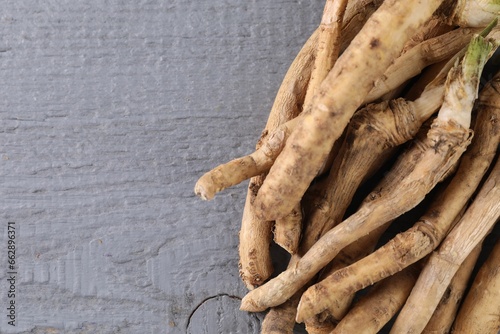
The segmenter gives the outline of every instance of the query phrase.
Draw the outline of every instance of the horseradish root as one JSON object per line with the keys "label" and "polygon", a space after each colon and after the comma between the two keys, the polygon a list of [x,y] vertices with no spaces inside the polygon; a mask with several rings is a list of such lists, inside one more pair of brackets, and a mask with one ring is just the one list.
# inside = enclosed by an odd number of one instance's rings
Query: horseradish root
{"label": "horseradish root", "polygon": [[[486,65],[500,41],[500,29],[496,27],[500,6],[496,0],[407,0],[326,0],[320,23],[292,62],[277,93],[266,125],[252,153],[221,164],[200,177],[194,191],[202,199],[211,200],[219,192],[249,179],[239,235],[239,273],[249,292],[242,299],[240,310],[255,312],[269,310],[262,323],[261,334],[292,334],[296,322],[304,322],[308,334],[373,333],[392,326],[391,333],[496,333],[500,328],[498,257],[500,246],[496,246],[476,276],[471,277],[487,255],[480,251],[486,236],[499,220],[500,71],[498,54]],[[272,242],[290,254],[286,270],[276,273]]]}

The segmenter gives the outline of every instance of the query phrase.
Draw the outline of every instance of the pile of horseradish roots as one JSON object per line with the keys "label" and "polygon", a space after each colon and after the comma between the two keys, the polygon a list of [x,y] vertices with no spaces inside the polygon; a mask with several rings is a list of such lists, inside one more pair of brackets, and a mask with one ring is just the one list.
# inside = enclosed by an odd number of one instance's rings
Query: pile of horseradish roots
{"label": "pile of horseradish roots", "polygon": [[[385,0],[327,0],[319,26],[296,56],[284,78],[255,152],[220,165],[203,175],[195,185],[195,193],[204,199],[211,199],[219,191],[249,179],[239,238],[240,276],[250,291],[241,301],[241,310],[252,312],[268,311],[262,324],[262,333],[293,333],[295,322],[304,323],[308,333],[376,333],[392,324],[390,333],[464,333],[497,334],[500,329],[500,241],[478,260],[484,239],[489,237],[500,217],[500,66],[494,55],[500,40],[500,29],[496,27],[500,9],[499,0]],[[408,211],[422,207],[426,206],[406,230],[396,232],[381,244],[380,237]],[[273,269],[270,244],[274,242],[290,253],[287,269],[270,279]],[[358,202],[356,194],[368,184],[370,188]],[[494,65],[486,77],[483,72],[493,61]]]}

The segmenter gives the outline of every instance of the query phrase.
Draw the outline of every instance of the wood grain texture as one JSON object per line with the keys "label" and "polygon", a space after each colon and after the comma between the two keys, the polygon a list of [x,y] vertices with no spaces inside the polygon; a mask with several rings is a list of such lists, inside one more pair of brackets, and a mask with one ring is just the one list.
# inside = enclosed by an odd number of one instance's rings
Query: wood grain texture
{"label": "wood grain texture", "polygon": [[[0,263],[6,263],[7,221],[15,221],[17,228],[17,327],[8,326],[4,312],[0,312],[0,333],[259,333],[262,315],[250,315],[238,310],[239,300],[246,292],[238,276],[237,257],[238,233],[245,193],[245,184],[226,191],[210,202],[202,202],[192,194],[194,183],[201,174],[217,164],[251,151],[264,125],[275,94],[289,64],[319,21],[323,5],[322,1],[144,0],[140,1],[4,0],[0,17],[0,248]],[[0,292],[4,311],[4,295],[7,290],[6,265],[0,266]]]}

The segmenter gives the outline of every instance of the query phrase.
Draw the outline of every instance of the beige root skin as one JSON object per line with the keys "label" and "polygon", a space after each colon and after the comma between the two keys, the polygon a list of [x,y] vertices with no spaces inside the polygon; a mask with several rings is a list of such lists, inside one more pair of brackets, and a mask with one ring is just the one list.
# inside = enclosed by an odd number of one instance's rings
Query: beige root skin
{"label": "beige root skin", "polygon": [[[291,328],[295,325],[296,312],[299,301],[302,294],[305,289],[301,288],[294,294],[284,302],[278,305],[271,307],[269,311],[264,320],[263,325],[262,334],[281,333],[285,334],[293,333],[290,331],[282,331],[284,332],[274,331],[274,330],[278,325],[274,323],[280,324],[279,326],[286,329]],[[292,267],[296,262],[298,258],[296,256],[292,256],[291,262],[289,264],[288,268]],[[270,330],[272,327],[273,331]],[[264,328],[264,323],[266,325]]]}
{"label": "beige root skin", "polygon": [[[304,103],[304,110],[309,110],[312,106],[312,101],[313,97],[317,92],[321,83],[325,78],[333,66],[337,59],[340,51],[340,41],[344,34],[342,27],[342,20],[346,10],[347,0],[327,0],[325,5],[324,10],[319,28],[319,35],[315,61]],[[322,167],[318,172],[318,175],[322,174],[331,166],[331,162],[337,153],[340,146],[336,143],[330,152],[329,156]]]}
{"label": "beige root skin", "polygon": [[321,83],[332,68],[338,57],[341,26],[344,13],[346,8],[347,0],[327,0],[324,9],[321,22],[318,31],[318,40],[316,48],[316,56],[313,67],[304,102],[304,110],[311,108],[312,98],[316,93]]}
{"label": "beige root skin", "polygon": [[[295,325],[296,310],[301,296],[305,288],[302,288],[282,304],[271,308],[264,318],[261,334],[287,334],[292,333],[293,326]],[[314,187],[307,190],[309,191],[305,194],[310,196],[308,198],[312,199],[320,195],[322,191]],[[293,267],[300,258],[299,252],[292,255],[287,268]],[[306,213],[310,212],[311,208],[305,207]],[[323,188],[322,184],[317,184],[317,188]]]}
{"label": "beige root skin", "polygon": [[326,190],[322,199],[315,204],[317,209],[311,213],[301,246],[306,251],[324,234],[340,222],[359,185],[389,157],[393,148],[398,146],[413,138],[422,124],[441,104],[444,89],[442,85],[435,85],[425,91],[422,97],[413,102],[397,99],[392,101],[369,105],[355,114],[348,127],[345,140],[333,163],[330,174],[326,180]]}
{"label": "beige root skin", "polygon": [[[378,228],[367,235],[352,243],[342,250],[322,271],[319,279],[325,275],[328,275],[337,270],[345,267],[359,259],[369,254],[375,246],[380,236],[386,229],[389,224]],[[350,294],[330,298],[335,300],[335,303],[331,304],[328,309],[310,318],[304,319],[304,323],[308,332],[320,334],[329,333],[335,328],[337,323],[345,316],[349,309],[354,298],[354,294]]]}
{"label": "beige root skin", "polygon": [[[352,243],[342,250],[329,265],[332,268],[342,268],[371,252],[380,236],[385,230],[387,226],[383,226],[376,229],[369,234]],[[337,303],[331,306],[328,312],[309,319],[305,323],[308,333],[320,334],[325,333],[329,333],[335,327],[335,323],[345,315],[350,305],[354,295],[345,296],[341,299],[337,297]],[[309,284],[307,284],[279,307],[291,309],[293,308],[293,322],[295,322],[297,307],[301,296]],[[300,257],[294,256],[291,261],[289,267],[293,267]],[[288,315],[292,315],[290,311]]]}
{"label": "beige root skin", "polygon": [[[395,61],[395,64],[391,65],[383,76],[377,80],[374,88],[372,89],[373,93],[369,98],[365,100],[365,103],[372,102],[376,100],[389,100],[401,97],[401,93],[407,88],[407,84],[410,79],[410,75],[416,72],[425,72],[425,69],[420,71],[414,67],[421,67],[421,63],[425,63],[425,61],[418,61],[400,56],[410,50],[416,46],[418,50],[421,46],[421,43],[425,41],[446,33],[453,29],[445,24],[438,18],[432,18],[422,26],[420,30],[415,33],[411,40],[406,43],[401,54]],[[380,81],[386,81],[387,86],[381,87]],[[408,100],[412,100],[418,97],[425,86],[425,83],[420,93]],[[429,64],[433,64],[435,60],[429,60]],[[411,61],[402,62],[405,59]],[[400,67],[396,66],[398,62]],[[387,78],[390,76],[394,78]]]}
{"label": "beige root skin", "polygon": [[[500,117],[500,109],[482,106],[480,105],[475,128],[477,136],[463,157],[458,171],[443,196],[439,196],[425,215],[409,230],[398,235],[388,243],[373,253],[352,265],[338,271],[317,284],[317,288],[305,293],[301,307],[307,309],[313,313],[318,313],[328,306],[336,305],[347,296],[383,278],[395,273],[430,253],[440,242],[444,238],[454,219],[472,195],[495,155],[500,137],[500,125],[497,121]],[[329,296],[313,294],[314,290],[325,292]],[[486,89],[482,96],[486,97],[490,89]],[[482,98],[482,103],[488,103],[486,99]],[[356,272],[355,277],[350,273]]]}
{"label": "beige root skin", "polygon": [[[377,188],[370,194],[357,212],[325,234],[296,264],[262,286],[248,293],[242,300],[241,309],[249,311],[262,311],[269,307],[279,305],[285,301],[307,282],[337,255],[340,250],[359,238],[416,206],[425,196],[449,171],[455,164],[470,142],[471,137],[469,131],[451,122],[443,124],[437,120],[433,124],[424,142],[416,143],[411,150],[396,163],[394,174],[392,170],[386,177],[402,180],[389,188]],[[383,180],[383,184],[392,183]],[[429,175],[423,179],[421,175]]]}
{"label": "beige root skin", "polygon": [[[455,318],[458,309],[473,270],[481,250],[481,246],[478,244],[462,264],[450,283],[450,284],[425,328],[422,332],[422,334],[448,334]],[[467,334],[472,332],[463,332]]]}
{"label": "beige root skin", "polygon": [[307,334],[330,334],[333,329],[335,328],[335,324],[334,319],[330,318],[330,315],[326,314],[325,315],[321,315],[317,317],[314,317],[305,322],[305,326]]}
{"label": "beige root skin", "polygon": [[399,310],[403,305],[417,279],[420,269],[418,265],[414,265],[378,283],[370,290],[366,296],[362,297],[338,324],[331,334],[349,334],[353,333],[360,334],[376,334]]}
{"label": "beige root skin", "polygon": [[[318,34],[318,43],[316,47],[316,55],[304,102],[305,109],[310,108],[312,97],[317,91],[319,86],[333,66],[338,56],[339,48],[339,41],[341,25],[347,2],[347,0],[327,0],[325,6]],[[297,252],[302,226],[302,210],[299,202],[297,202],[294,208],[286,215],[275,220],[275,242],[292,254]],[[286,143],[286,140],[281,141]]]}
{"label": "beige root skin", "polygon": [[[320,278],[321,279],[330,275],[334,272],[342,268],[344,268],[373,252],[379,239],[392,222],[392,221],[374,230],[367,235],[352,243],[342,250],[328,266],[324,270]],[[325,312],[331,315],[333,319],[337,322],[343,318],[347,312],[355,295],[354,293],[335,296],[335,292],[329,297],[336,302],[335,303],[330,304]]]}
{"label": "beige root skin", "polygon": [[[438,81],[427,89],[417,101],[410,102],[400,99],[369,106],[355,115],[351,121],[347,133],[348,140],[344,142],[343,147],[336,158],[331,174],[324,182],[327,192],[323,195],[322,200],[315,204],[317,208],[311,215],[302,243],[301,254],[305,253],[321,236],[337,225],[351,201],[355,191],[361,182],[389,156],[393,147],[403,143],[413,137],[424,120],[441,105],[443,88]],[[373,231],[368,235],[355,241],[340,252],[324,271],[329,272],[346,266],[367,255],[372,251],[380,236],[386,228],[387,224]],[[346,313],[354,295],[353,294],[335,298],[335,303],[330,305],[328,312],[319,317],[324,321],[312,317],[306,323],[306,328],[314,328],[318,332],[325,331],[333,329],[332,321],[340,320]],[[382,187],[390,188],[393,184],[388,184]],[[333,207],[330,203],[337,203]]]}
{"label": "beige root skin", "polygon": [[447,60],[436,63],[426,68],[418,78],[418,80],[409,87],[408,86],[408,91],[404,94],[405,99],[410,100],[414,100],[418,98],[422,93],[427,85],[435,79],[437,75],[441,72],[448,62]]}
{"label": "beige root skin", "polygon": [[[428,87],[421,97],[414,102],[409,102],[402,99],[371,105],[356,113],[348,128],[345,141],[333,164],[330,175],[324,182],[325,191],[320,201],[316,200],[314,205],[316,209],[311,213],[301,246],[300,254],[305,254],[319,238],[340,222],[360,183],[382,164],[392,152],[392,148],[414,137],[421,124],[438,108],[442,101],[443,86],[438,84],[442,82],[438,80]],[[350,245],[339,254],[330,266],[338,269],[352,263],[372,250],[384,228],[380,228]],[[341,319],[349,306],[353,296],[346,296],[330,307],[330,312],[334,319]],[[314,323],[305,324],[311,328],[316,328],[318,332],[332,327],[327,324],[312,320]]]}
{"label": "beige root skin", "polygon": [[346,10],[344,16],[342,27],[342,33],[340,47],[340,51],[343,52],[347,47],[352,40],[358,33],[371,15],[376,11],[383,1],[381,0],[352,0],[348,1]]}
{"label": "beige root skin", "polygon": [[293,297],[286,303],[270,309],[263,320],[261,330],[261,334],[292,334],[295,323],[294,319],[296,307],[299,301],[300,295],[296,297]]}
{"label": "beige root skin", "polygon": [[447,236],[437,251],[433,253],[418,279],[409,297],[399,315],[390,333],[420,333],[425,327],[453,277],[465,259],[477,245],[481,242],[497,221],[500,216],[500,206],[498,202],[500,195],[500,161],[497,161],[492,171],[473,202],[461,220]]}
{"label": "beige root skin", "polygon": [[288,252],[288,253],[293,254],[297,253],[299,246],[300,239],[302,230],[302,213],[300,205],[297,205],[288,215],[279,219],[275,220],[274,233],[274,241]]}
{"label": "beige root skin", "polygon": [[272,275],[274,269],[273,268],[271,256],[269,248],[272,240],[272,222],[260,220],[255,214],[253,208],[252,201],[255,197],[256,192],[252,189],[254,185],[257,187],[261,184],[260,177],[255,177],[251,179],[247,192],[247,195],[243,212],[241,227],[239,235],[239,273],[242,280],[248,289],[251,290],[260,285]]}
{"label": "beige root skin", "polygon": [[[401,99],[370,106],[359,112],[355,115],[349,127],[348,134],[349,141],[345,142],[336,159],[337,163],[342,165],[333,167],[331,176],[322,182],[322,187],[329,191],[323,190],[314,197],[321,196],[322,200],[311,199],[307,202],[314,202],[314,210],[309,214],[311,215],[300,246],[299,256],[305,254],[319,238],[339,222],[351,200],[356,189],[364,178],[384,160],[380,157],[388,156],[387,152],[391,147],[401,144],[413,137],[424,120],[439,107],[442,99],[443,86],[438,82],[434,85],[430,85],[421,98],[414,102],[408,102]],[[383,229],[379,229],[380,233],[374,232],[349,246],[339,254],[336,263],[344,266],[365,255],[367,249],[372,249]],[[332,307],[331,313],[337,320],[347,311],[351,298],[347,298]],[[380,137],[376,140],[366,141],[371,137]],[[292,265],[296,260],[300,257],[292,257]],[[373,142],[379,142],[378,146],[372,146]],[[335,208],[329,203],[336,203]],[[412,107],[417,104],[417,108]]]}
{"label": "beige root skin", "polygon": [[[285,328],[283,329],[294,328],[296,312],[300,297],[305,289],[304,287],[298,291],[284,303],[278,306],[271,308],[265,318],[263,323],[262,334],[279,333],[292,333],[283,331],[279,332],[277,328]],[[323,193],[321,189],[325,188],[322,181],[307,189],[306,195],[308,199],[305,203],[309,204],[314,201],[315,198]],[[288,265],[289,268],[294,266],[296,262],[300,259],[299,253],[292,255]],[[306,205],[302,208],[307,216],[313,209]],[[280,324],[279,326],[275,325],[276,321]]]}
{"label": "beige root skin", "polygon": [[313,100],[313,106],[310,112],[306,113],[304,119],[292,133],[283,150],[276,160],[258,194],[255,203],[259,215],[268,220],[274,220],[287,214],[301,199],[307,188],[320,169],[333,145],[342,133],[355,111],[361,104],[365,96],[372,87],[375,80],[380,77],[400,51],[413,32],[429,19],[434,11],[442,1],[435,0],[415,1],[398,1],[390,0],[384,2],[370,18],[339,59],[323,82]]}
{"label": "beige root skin", "polygon": [[403,54],[417,45],[427,40],[431,39],[449,32],[454,28],[447,24],[440,18],[436,17],[433,17],[423,25],[420,30],[415,33],[409,41],[408,41],[403,49],[401,54]]}
{"label": "beige root skin", "polygon": [[369,103],[378,99],[382,96],[395,89],[411,78],[421,73],[423,69],[430,65],[450,58],[462,49],[470,40],[474,33],[478,33],[479,29],[460,28],[424,41],[418,44],[396,59],[392,65],[386,70],[383,76],[376,81],[374,86],[364,100],[364,103]]}
{"label": "beige root skin", "polygon": [[[332,272],[345,267],[372,252],[378,240],[382,234],[390,224],[389,223],[376,229],[369,234],[357,240],[346,247],[325,267],[321,274],[319,280],[323,276],[328,275]],[[336,301],[326,310],[318,315],[304,320],[307,329],[317,334],[330,333],[335,327],[339,320],[343,318],[348,311],[354,297],[354,293],[350,295],[344,295],[337,297],[329,296]]]}
{"label": "beige root skin", "polygon": [[[271,308],[266,315],[262,324],[261,334],[288,334],[292,332],[291,328],[295,325],[295,318],[297,311],[297,306],[299,303],[300,297],[306,288],[302,288],[286,301],[282,304]],[[316,198],[322,194],[324,186],[323,181],[309,188],[306,194],[307,199],[303,204],[303,209],[307,215],[313,210],[310,203],[314,203]],[[289,268],[294,266],[296,262],[300,259],[300,255],[298,253],[293,254],[288,265]]]}
{"label": "beige root skin", "polygon": [[305,326],[307,334],[330,334],[333,329],[335,328],[337,321],[332,318],[330,314],[325,313],[312,318],[305,322]]}
{"label": "beige root skin", "polygon": [[[379,251],[368,257],[361,260],[352,265],[339,269],[320,282],[312,286],[303,294],[298,308],[297,319],[300,322],[313,316],[334,305],[336,305],[352,295],[357,291],[362,289],[384,278],[396,273],[402,269],[401,267],[394,268],[393,272],[388,272],[378,266],[388,267],[378,259]],[[389,247],[393,252],[392,256],[397,259],[403,257],[403,251],[393,247]],[[412,263],[423,256],[419,253],[409,253],[404,255],[412,258]],[[403,240],[409,244],[414,244],[414,239]],[[408,236],[420,236],[415,233],[409,233]],[[425,244],[424,248],[429,248]]]}
{"label": "beige root skin", "polygon": [[[410,139],[418,129],[419,124],[409,120],[416,120],[415,111],[402,99],[390,104],[386,102],[368,106],[354,116],[346,134],[344,142],[332,165],[331,171],[326,181],[326,191],[322,198],[315,204],[316,210],[311,212],[301,246],[303,253],[310,249],[319,238],[340,222],[357,188],[373,167],[375,163],[387,149],[396,146],[398,142],[404,142]],[[399,132],[398,130],[410,126],[412,130]],[[390,133],[396,136],[385,136]],[[375,140],[369,139],[371,135]]]}
{"label": "beige root skin", "polygon": [[427,255],[441,242],[452,225],[454,220],[471,197],[491,163],[496,153],[500,136],[500,103],[498,91],[500,82],[493,79],[482,91],[478,103],[477,112],[478,116],[475,126],[476,137],[462,158],[460,166],[455,176],[447,188],[443,196],[438,196],[424,216],[411,228],[407,231],[399,234],[393,239],[373,253],[354,264],[340,270],[329,276],[304,293],[299,312],[303,314],[301,318],[307,318],[324,310],[329,305],[335,305],[343,298],[381,279],[397,272]]}
{"label": "beige root skin", "polygon": [[461,307],[454,324],[453,333],[460,334],[464,333],[471,334],[497,333],[500,329],[500,241],[498,241],[485,262],[481,267],[473,282],[471,287]]}

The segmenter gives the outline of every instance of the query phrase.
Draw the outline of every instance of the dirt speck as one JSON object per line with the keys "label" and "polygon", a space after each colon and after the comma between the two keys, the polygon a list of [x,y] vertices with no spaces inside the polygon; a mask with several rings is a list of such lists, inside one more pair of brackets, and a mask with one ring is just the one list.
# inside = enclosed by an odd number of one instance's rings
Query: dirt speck
{"label": "dirt speck", "polygon": [[373,38],[370,42],[370,48],[377,48],[380,44],[380,43],[379,39],[375,38]]}

